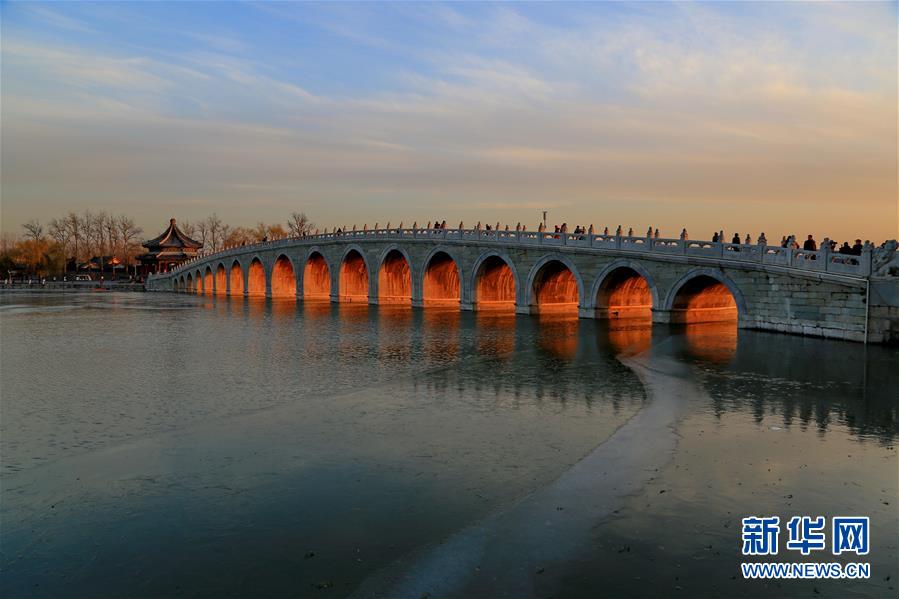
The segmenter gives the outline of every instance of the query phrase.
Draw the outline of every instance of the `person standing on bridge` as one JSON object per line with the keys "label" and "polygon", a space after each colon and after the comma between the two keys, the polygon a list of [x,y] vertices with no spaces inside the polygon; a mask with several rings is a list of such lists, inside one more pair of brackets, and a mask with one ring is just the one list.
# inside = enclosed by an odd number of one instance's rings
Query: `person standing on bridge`
{"label": "person standing on bridge", "polygon": [[809,234],[806,240],[803,245],[803,250],[808,251],[817,251],[817,245],[811,234]]}
{"label": "person standing on bridge", "polygon": [[712,242],[715,243],[719,242],[719,237],[718,232],[715,232],[712,237]]}

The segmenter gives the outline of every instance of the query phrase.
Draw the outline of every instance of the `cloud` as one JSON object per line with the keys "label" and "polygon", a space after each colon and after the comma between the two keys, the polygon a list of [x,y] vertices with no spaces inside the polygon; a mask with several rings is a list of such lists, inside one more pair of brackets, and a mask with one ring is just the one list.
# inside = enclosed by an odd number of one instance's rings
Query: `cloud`
{"label": "cloud", "polygon": [[96,86],[106,88],[149,90],[161,91],[172,84],[167,77],[152,73],[154,67],[159,68],[164,66],[143,57],[114,58],[80,51],[70,48],[56,48],[29,43],[7,38],[1,45],[5,64],[30,70],[42,79],[55,81],[59,84],[77,87]]}
{"label": "cloud", "polygon": [[74,31],[92,33],[96,31],[83,21],[72,17],[61,14],[37,3],[23,3],[21,9],[42,21],[58,28]]}

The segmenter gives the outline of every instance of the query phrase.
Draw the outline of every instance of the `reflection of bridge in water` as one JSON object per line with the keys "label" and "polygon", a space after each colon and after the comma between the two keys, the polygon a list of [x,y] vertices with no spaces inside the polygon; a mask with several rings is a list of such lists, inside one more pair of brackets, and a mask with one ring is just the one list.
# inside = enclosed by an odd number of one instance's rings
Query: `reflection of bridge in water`
{"label": "reflection of bridge in water", "polygon": [[871,249],[856,257],[824,251],[813,252],[776,247],[609,235],[581,235],[514,231],[392,229],[328,234],[286,239],[232,248],[199,258],[172,271],[150,276],[148,289],[215,295],[310,299],[376,304],[455,305],[464,310],[507,310],[525,314],[574,313],[583,318],[619,319],[650,318],[655,322],[691,323],[715,321],[737,321],[739,326],[842,339],[881,341],[899,338],[899,295],[895,278],[871,276]]}
{"label": "reflection of bridge in water", "polygon": [[[893,357],[892,348],[872,348],[867,354],[868,365],[861,361],[841,359],[846,345],[811,343],[806,339],[762,332],[739,336],[734,322],[716,322],[654,327],[647,319],[578,320],[573,314],[544,314],[523,320],[510,311],[483,311],[470,315],[443,306],[427,310],[411,310],[389,305],[376,310],[365,304],[348,303],[304,302],[300,307],[287,300],[221,298],[207,306],[218,313],[255,320],[261,328],[259,339],[278,340],[294,331],[296,320],[324,320],[333,324],[335,344],[328,346],[310,338],[302,351],[326,354],[339,363],[368,351],[392,373],[418,356],[427,369],[414,375],[416,387],[478,399],[488,405],[502,397],[532,394],[550,404],[582,403],[586,406],[603,397],[624,405],[643,399],[617,383],[633,381],[633,373],[613,356],[638,354],[647,350],[691,365],[710,398],[705,410],[719,418],[733,412],[749,413],[758,421],[774,416],[778,425],[826,430],[829,426],[843,426],[854,435],[891,444],[899,421],[893,390],[899,385],[899,371],[883,365]],[[822,382],[821,364],[827,364],[827,382]]]}

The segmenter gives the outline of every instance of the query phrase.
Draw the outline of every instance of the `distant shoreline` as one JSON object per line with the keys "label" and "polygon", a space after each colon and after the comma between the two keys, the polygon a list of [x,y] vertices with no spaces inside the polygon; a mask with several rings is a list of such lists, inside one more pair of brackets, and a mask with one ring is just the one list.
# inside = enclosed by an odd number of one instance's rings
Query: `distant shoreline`
{"label": "distant shoreline", "polygon": [[100,292],[113,291],[146,292],[145,284],[141,283],[99,281],[81,282],[56,282],[39,283],[27,284],[0,284],[0,294],[9,293],[66,293],[95,291]]}

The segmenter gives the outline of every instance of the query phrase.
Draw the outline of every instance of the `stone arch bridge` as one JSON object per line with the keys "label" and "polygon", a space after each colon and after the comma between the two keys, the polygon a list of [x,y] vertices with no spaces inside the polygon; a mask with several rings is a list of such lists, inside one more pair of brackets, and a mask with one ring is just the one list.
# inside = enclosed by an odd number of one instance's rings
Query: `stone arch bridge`
{"label": "stone arch bridge", "polygon": [[568,311],[584,318],[651,318],[655,322],[684,323],[733,320],[741,327],[861,341],[881,342],[899,340],[899,278],[872,275],[878,252],[867,247],[859,257],[823,251],[814,252],[776,247],[648,237],[516,231],[385,229],[288,238],[225,249],[148,278],[147,290],[227,296],[251,296],[339,302],[406,303],[416,306],[455,305],[464,310],[511,309],[523,314]]}

